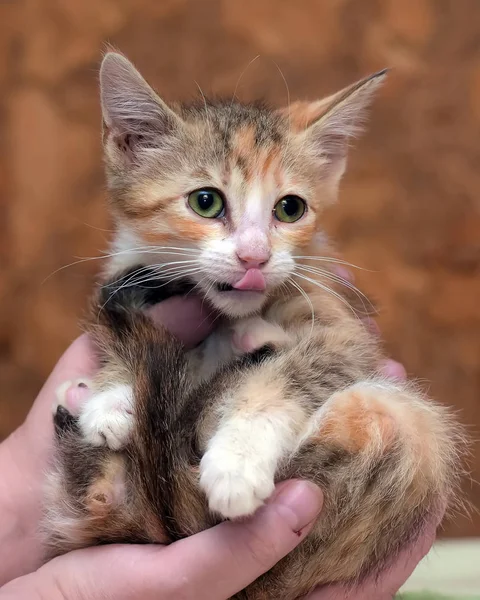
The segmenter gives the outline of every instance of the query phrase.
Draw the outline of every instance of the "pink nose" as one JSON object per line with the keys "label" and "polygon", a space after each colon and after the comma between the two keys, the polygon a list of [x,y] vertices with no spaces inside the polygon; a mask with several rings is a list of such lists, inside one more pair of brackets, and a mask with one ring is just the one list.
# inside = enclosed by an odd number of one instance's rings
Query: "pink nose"
{"label": "pink nose", "polygon": [[266,251],[259,253],[252,254],[254,253],[244,254],[237,251],[237,255],[243,267],[247,269],[254,268],[259,268],[265,265],[268,261],[270,257],[270,253]]}

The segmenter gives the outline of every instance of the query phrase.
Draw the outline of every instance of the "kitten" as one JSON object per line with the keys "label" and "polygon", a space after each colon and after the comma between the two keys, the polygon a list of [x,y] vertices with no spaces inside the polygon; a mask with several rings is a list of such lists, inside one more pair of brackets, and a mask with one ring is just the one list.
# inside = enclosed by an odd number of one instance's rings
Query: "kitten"
{"label": "kitten", "polygon": [[[226,519],[252,514],[272,493],[275,482],[292,477],[304,477],[320,485],[325,495],[324,509],[310,536],[294,551],[236,598],[295,598],[325,582],[353,582],[380,566],[420,533],[427,519],[446,502],[452,502],[458,481],[462,434],[446,409],[424,398],[412,385],[385,380],[380,373],[381,353],[376,341],[351,310],[320,237],[322,208],[335,200],[345,166],[348,140],[356,134],[364,112],[386,73],[377,73],[323,100],[309,103],[299,102],[283,110],[233,101],[168,107],[123,56],[110,52],[104,59],[100,73],[107,180],[118,231],[104,283],[93,300],[89,330],[98,347],[102,368],[93,385],[93,392],[76,418],[60,405],[55,416],[58,451],[56,468],[51,475],[46,522],[52,555],[87,545],[119,541],[169,543]],[[221,315],[221,326],[199,348],[188,352],[167,330],[154,326],[143,310],[156,301],[194,289]]]}

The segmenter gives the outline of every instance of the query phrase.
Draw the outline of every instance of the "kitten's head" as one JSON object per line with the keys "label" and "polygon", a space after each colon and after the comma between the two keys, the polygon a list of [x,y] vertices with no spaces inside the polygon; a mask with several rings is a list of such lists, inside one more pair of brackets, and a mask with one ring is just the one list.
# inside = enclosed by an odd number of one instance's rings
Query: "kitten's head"
{"label": "kitten's head", "polygon": [[233,100],[212,103],[205,101],[187,106],[167,106],[146,82],[129,61],[119,54],[109,52],[104,59],[100,74],[108,184],[118,225],[116,244],[122,266],[144,263],[160,265],[159,272],[172,279],[184,277],[194,282],[216,308],[232,316],[240,316],[259,310],[271,291],[285,284],[295,286],[295,262],[308,253],[316,233],[321,230],[321,210],[336,198],[339,181],[345,169],[348,141],[357,132],[364,112],[386,72],[377,73],[323,100],[312,102],[299,102],[279,111],[257,104],[241,104]]}

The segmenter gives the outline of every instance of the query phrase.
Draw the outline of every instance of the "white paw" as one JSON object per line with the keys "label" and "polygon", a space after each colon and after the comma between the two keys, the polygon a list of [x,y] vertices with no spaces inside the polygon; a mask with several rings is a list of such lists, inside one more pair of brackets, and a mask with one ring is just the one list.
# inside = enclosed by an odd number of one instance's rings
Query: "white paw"
{"label": "white paw", "polygon": [[113,450],[120,450],[128,440],[133,426],[134,421],[132,412],[133,408],[133,389],[127,385],[119,385],[94,395],[83,405],[79,418],[79,424],[87,442],[96,446],[106,445]]}
{"label": "white paw", "polygon": [[253,514],[274,491],[274,472],[258,455],[254,456],[250,451],[246,453],[221,444],[215,444],[205,453],[200,466],[200,484],[207,496],[210,509],[226,518],[232,519]]}

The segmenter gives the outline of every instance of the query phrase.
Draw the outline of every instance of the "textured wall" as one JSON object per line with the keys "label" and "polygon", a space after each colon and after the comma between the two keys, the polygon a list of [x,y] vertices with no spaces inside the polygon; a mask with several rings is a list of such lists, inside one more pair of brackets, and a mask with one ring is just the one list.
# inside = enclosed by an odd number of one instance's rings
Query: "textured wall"
{"label": "textured wall", "polygon": [[[225,0],[32,0],[0,2],[0,294],[0,438],[20,422],[37,390],[63,349],[78,333],[77,322],[99,265],[98,261],[83,262],[59,271],[78,257],[98,256],[105,247],[110,227],[104,204],[96,75],[103,42],[109,41],[125,52],[168,99],[196,96],[198,83],[206,94],[232,94],[235,88],[241,98],[265,96],[277,105],[288,101],[284,75],[292,98],[321,96],[383,66],[395,67],[375,106],[369,133],[355,146],[339,204],[325,219],[348,259],[371,270],[356,274],[362,288],[381,302],[380,322],[390,354],[403,361],[411,374],[423,380],[435,397],[461,409],[461,418],[478,432],[480,423],[480,148],[480,3],[475,0]],[[449,533],[480,534],[480,518],[459,520]],[[479,488],[468,485],[471,498],[479,504]],[[480,475],[480,451],[477,445],[475,478]],[[261,58],[245,69],[258,53]]]}

